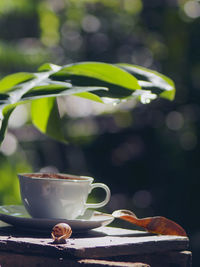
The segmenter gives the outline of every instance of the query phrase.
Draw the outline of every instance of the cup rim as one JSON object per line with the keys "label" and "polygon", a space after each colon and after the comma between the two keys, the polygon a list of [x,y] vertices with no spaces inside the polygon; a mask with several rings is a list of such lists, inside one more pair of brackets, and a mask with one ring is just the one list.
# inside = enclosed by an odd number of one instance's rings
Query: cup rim
{"label": "cup rim", "polygon": [[[83,176],[75,175],[64,173],[60,173],[38,172],[34,172],[32,173],[18,173],[18,178],[27,178],[33,180],[42,180],[51,181],[55,181],[75,182],[75,183],[79,182],[83,183],[84,182],[89,182],[87,181],[93,182],[94,178],[87,176]],[[48,177],[44,177],[44,175],[51,175],[52,177]],[[65,176],[69,177],[66,180],[64,177],[67,177]],[[39,175],[42,176],[43,174],[43,177],[39,177]],[[54,177],[52,176],[56,176],[58,177]],[[37,176],[38,174],[38,178]],[[63,175],[63,178],[62,177]]]}

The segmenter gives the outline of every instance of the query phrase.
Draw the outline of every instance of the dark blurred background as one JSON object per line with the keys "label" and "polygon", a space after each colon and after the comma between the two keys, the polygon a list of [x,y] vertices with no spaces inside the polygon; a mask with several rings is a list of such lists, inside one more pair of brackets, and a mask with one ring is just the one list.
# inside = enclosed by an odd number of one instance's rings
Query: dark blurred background
{"label": "dark blurred background", "polygon": [[100,0],[28,0],[0,0],[0,77],[10,73],[22,71],[36,71],[38,66],[46,62],[57,64],[65,64],[81,61],[99,61],[111,63],[123,62],[136,64],[159,71],[173,79],[177,90],[174,102],[159,99],[147,105],[128,103],[115,108],[73,97],[58,99],[61,114],[69,144],[63,145],[39,133],[30,123],[29,105],[19,106],[11,117],[8,134],[0,150],[0,205],[21,203],[16,173],[28,171],[56,171],[81,175],[89,175],[95,177],[95,181],[100,181],[109,185],[112,191],[111,201],[104,210],[111,213],[114,209],[124,208],[133,210],[139,217],[146,216],[163,215],[181,224],[189,234],[194,265],[200,266],[198,255],[200,251],[200,215],[198,214],[200,198],[200,183],[199,178],[200,162],[200,45],[200,2],[196,0]]}

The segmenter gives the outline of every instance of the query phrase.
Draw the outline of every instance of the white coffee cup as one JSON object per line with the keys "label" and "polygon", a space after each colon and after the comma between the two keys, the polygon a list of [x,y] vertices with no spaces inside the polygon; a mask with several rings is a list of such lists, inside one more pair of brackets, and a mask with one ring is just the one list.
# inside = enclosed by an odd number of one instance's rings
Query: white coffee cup
{"label": "white coffee cup", "polygon": [[[92,183],[94,179],[92,177],[82,176],[77,176],[69,174],[65,174],[37,173],[22,173],[18,174],[20,185],[21,198],[22,198],[24,205],[26,209],[31,216],[35,218],[51,218],[74,219],[81,215],[83,215],[87,208],[99,208],[105,206],[108,202],[110,198],[110,190],[106,184],[100,183]],[[106,192],[106,197],[102,202],[93,204],[89,203],[86,203],[89,193],[95,188],[103,188]]]}

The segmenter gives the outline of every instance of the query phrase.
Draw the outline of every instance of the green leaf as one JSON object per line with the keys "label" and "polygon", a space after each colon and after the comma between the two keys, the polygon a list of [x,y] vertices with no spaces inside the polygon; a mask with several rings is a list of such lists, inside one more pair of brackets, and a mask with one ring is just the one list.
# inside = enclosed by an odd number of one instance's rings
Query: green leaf
{"label": "green leaf", "polygon": [[0,92],[2,93],[7,92],[15,86],[19,84],[30,80],[34,78],[35,76],[35,75],[31,73],[21,72],[20,73],[12,74],[7,76],[0,81]]}
{"label": "green leaf", "polygon": [[83,63],[73,64],[64,67],[60,70],[50,76],[52,79],[69,81],[74,86],[97,86],[106,87],[110,89],[106,93],[105,91],[95,92],[99,95],[105,97],[123,97],[130,96],[133,92],[133,90],[141,89],[141,87],[138,83],[137,79],[131,75],[127,72],[123,70],[118,67],[111,64],[94,62],[81,62]]}
{"label": "green leaf", "polygon": [[[106,82],[120,86],[133,90],[140,89],[137,79],[132,76],[128,73],[124,71],[113,65],[104,63],[92,62],[88,62],[84,63],[81,63],[66,67],[60,70],[60,72],[64,72],[75,75],[79,75],[81,76],[94,78],[105,81]],[[59,73],[58,71],[57,74]]]}
{"label": "green leaf", "polygon": [[[88,87],[90,86],[84,87],[71,87],[69,88],[58,85],[51,85],[50,83],[50,85],[34,87],[22,96],[21,100],[25,101],[26,100],[33,100],[39,98],[50,97],[54,97],[71,95],[75,95],[83,93],[88,91],[92,91],[107,90],[107,88],[99,87]],[[88,96],[90,100],[91,96],[90,94],[85,94],[85,97]]]}
{"label": "green leaf", "polygon": [[0,114],[2,122],[0,133],[0,142],[3,140],[10,115],[16,106],[27,101],[32,101],[32,116],[33,122],[40,131],[58,140],[65,141],[63,134],[55,97],[69,95],[73,95],[85,98],[102,103],[116,103],[133,98],[137,98],[143,103],[147,103],[159,96],[173,101],[175,94],[175,87],[173,81],[167,77],[157,72],[138,66],[127,64],[111,64],[96,62],[83,62],[64,66],[60,66],[48,63],[42,65],[37,73],[32,73],[22,72],[9,75],[0,80]]}
{"label": "green leaf", "polygon": [[55,70],[59,70],[61,67],[57,65],[49,63],[44,63],[46,64],[41,65],[38,69],[39,72],[48,71]]}
{"label": "green leaf", "polygon": [[0,105],[6,103],[8,103],[9,95],[10,94],[6,94],[0,93]]}
{"label": "green leaf", "polygon": [[47,97],[48,95],[51,96],[55,96],[59,94],[65,90],[71,88],[72,86],[68,83],[63,83],[63,85],[57,84],[50,84],[38,86],[36,86],[32,88],[27,92],[24,95],[23,93],[22,99],[25,100],[30,99],[34,99],[34,97],[43,97],[41,96]]}
{"label": "green leaf", "polygon": [[57,105],[56,98],[43,98],[41,99],[33,100],[31,106],[31,116],[33,124],[43,133],[59,141],[66,143],[66,142],[62,129],[61,121],[60,118]]}
{"label": "green leaf", "polygon": [[84,92],[80,93],[77,93],[73,95],[76,96],[88,99],[96,102],[103,103],[104,103],[102,99],[98,96],[90,92]]}
{"label": "green leaf", "polygon": [[151,92],[156,94],[163,98],[165,98],[169,100],[173,100],[175,96],[175,87],[174,83],[171,79],[164,75],[152,70],[150,70],[146,68],[135,65],[127,64],[118,64],[116,65],[127,71],[131,74],[138,78],[138,83],[141,85],[142,89],[150,90]]}
{"label": "green leaf", "polygon": [[11,114],[15,108],[16,107],[15,103],[14,105],[10,104],[11,105],[7,105],[3,110],[1,115],[2,115],[1,125],[0,132],[0,145],[4,139],[6,132],[8,124],[8,120],[9,120]]}

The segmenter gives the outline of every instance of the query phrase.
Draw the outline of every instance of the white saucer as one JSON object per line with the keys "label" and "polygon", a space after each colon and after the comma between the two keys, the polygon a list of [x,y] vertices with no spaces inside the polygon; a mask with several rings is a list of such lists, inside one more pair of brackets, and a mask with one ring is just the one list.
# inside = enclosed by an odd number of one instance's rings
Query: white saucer
{"label": "white saucer", "polygon": [[8,205],[4,206],[0,206],[0,220],[8,224],[18,227],[22,228],[25,230],[29,230],[48,231],[52,229],[54,225],[61,222],[68,223],[71,227],[73,231],[81,232],[89,230],[110,224],[114,220],[113,216],[109,214],[103,213],[97,211],[87,210],[84,215],[77,218],[73,220],[59,219],[47,219],[31,218],[30,216],[22,205]]}

